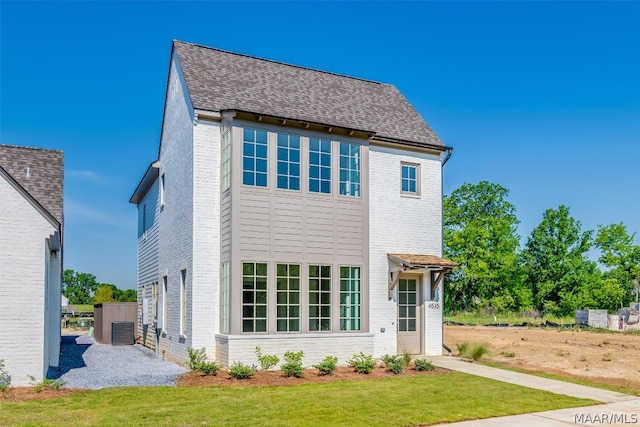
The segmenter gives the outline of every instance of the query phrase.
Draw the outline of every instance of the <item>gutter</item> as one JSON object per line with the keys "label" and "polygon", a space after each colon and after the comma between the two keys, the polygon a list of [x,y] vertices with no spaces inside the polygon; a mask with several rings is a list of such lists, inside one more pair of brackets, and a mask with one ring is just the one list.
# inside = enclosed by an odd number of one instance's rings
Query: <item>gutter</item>
{"label": "gutter", "polygon": [[446,152],[446,156],[445,157],[441,163],[442,167],[446,166],[445,165],[451,157],[452,155],[453,147],[445,147]]}

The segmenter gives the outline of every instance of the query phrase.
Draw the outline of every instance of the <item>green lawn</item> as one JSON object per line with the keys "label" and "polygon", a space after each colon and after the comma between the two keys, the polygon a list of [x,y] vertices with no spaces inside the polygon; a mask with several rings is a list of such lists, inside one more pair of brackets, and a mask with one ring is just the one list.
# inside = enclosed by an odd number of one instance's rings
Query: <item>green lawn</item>
{"label": "green lawn", "polygon": [[573,324],[575,323],[575,318],[571,317],[559,317],[547,316],[540,318],[525,317],[520,314],[516,313],[499,314],[495,315],[471,313],[462,312],[443,316],[445,321],[450,321],[472,325],[484,325],[498,323],[507,323],[511,325],[520,324],[527,322],[532,325],[543,325],[547,320],[560,325]]}
{"label": "green lawn", "polygon": [[590,405],[597,402],[549,393],[456,372],[422,377],[418,376],[277,387],[126,387],[83,392],[65,397],[42,401],[13,402],[0,400],[0,425],[75,426],[97,425],[108,426],[267,426],[318,426],[399,426],[432,424]]}

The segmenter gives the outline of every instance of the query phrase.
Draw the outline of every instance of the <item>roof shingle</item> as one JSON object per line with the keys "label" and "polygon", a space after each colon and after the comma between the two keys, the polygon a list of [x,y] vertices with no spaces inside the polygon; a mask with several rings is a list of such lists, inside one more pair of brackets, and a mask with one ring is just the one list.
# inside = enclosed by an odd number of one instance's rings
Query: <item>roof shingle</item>
{"label": "roof shingle", "polygon": [[26,147],[22,147],[0,144],[0,166],[41,205],[61,224],[63,223],[63,151]]}
{"label": "roof shingle", "polygon": [[194,108],[209,111],[237,110],[358,130],[375,132],[377,136],[444,148],[444,144],[395,86],[272,61],[174,40],[174,49],[178,56]]}

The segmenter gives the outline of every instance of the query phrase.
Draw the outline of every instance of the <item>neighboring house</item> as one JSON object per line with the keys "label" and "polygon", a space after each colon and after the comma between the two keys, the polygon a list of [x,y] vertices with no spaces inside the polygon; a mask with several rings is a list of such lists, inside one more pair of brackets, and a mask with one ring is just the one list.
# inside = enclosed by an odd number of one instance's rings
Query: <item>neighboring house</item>
{"label": "neighboring house", "polygon": [[342,364],[358,351],[378,356],[408,352],[415,354],[442,354],[442,278],[456,263],[442,259],[442,165],[452,153],[394,86],[174,41],[171,55],[158,158],[151,163],[129,202],[138,205],[138,285],[142,340],[164,357],[183,362],[188,361],[187,348],[205,348],[210,357],[227,366],[236,361],[255,363],[255,346],[270,354],[304,350],[306,365],[317,363],[326,355],[336,355]]}
{"label": "neighboring house", "polygon": [[4,361],[8,372],[12,377],[13,385],[28,385],[30,375],[41,381],[46,375],[48,368],[58,366],[60,347],[60,326],[62,262],[63,194],[63,153],[59,151],[4,145],[0,145],[0,357]]}

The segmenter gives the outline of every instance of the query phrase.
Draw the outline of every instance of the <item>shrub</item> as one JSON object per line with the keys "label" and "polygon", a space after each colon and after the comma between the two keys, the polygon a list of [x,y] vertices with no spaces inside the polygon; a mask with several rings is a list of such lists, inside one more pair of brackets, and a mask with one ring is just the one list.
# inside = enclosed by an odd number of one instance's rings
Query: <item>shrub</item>
{"label": "shrub", "polygon": [[210,375],[215,376],[220,368],[218,364],[214,362],[208,362],[206,359],[206,351],[204,348],[197,350],[192,348],[188,348],[189,360],[189,366],[192,371],[200,372],[206,375]]}
{"label": "shrub", "polygon": [[0,359],[0,391],[4,396],[11,388],[11,377],[8,373],[5,368],[5,364],[3,359]]}
{"label": "shrub", "polygon": [[348,361],[348,365],[354,368],[355,371],[361,374],[368,374],[375,368],[376,364],[372,356],[370,355],[366,355],[361,352],[355,355]]}
{"label": "shrub", "polygon": [[330,375],[336,370],[337,366],[337,357],[333,356],[326,356],[320,364],[312,366],[317,369],[318,369],[321,375]]}
{"label": "shrub", "polygon": [[415,359],[414,362],[414,369],[417,371],[431,371],[435,370],[435,366],[433,365],[431,361],[423,359]]}
{"label": "shrub", "polygon": [[490,354],[490,352],[486,345],[480,344],[475,344],[467,342],[457,344],[458,351],[460,356],[475,360],[476,361],[481,359],[485,355]]}
{"label": "shrub", "polygon": [[406,351],[404,351],[402,357],[402,362],[405,367],[409,367],[413,359],[412,356],[412,354]]}
{"label": "shrub", "polygon": [[230,368],[228,372],[233,378],[241,380],[242,379],[248,379],[254,376],[256,371],[255,367],[243,364],[239,362],[235,362]]}
{"label": "shrub", "polygon": [[256,346],[255,351],[262,371],[266,371],[272,368],[278,364],[280,360],[278,356],[274,355],[262,355],[260,346]]}
{"label": "shrub", "polygon": [[300,378],[304,376],[304,370],[302,366],[303,351],[294,352],[286,351],[284,357],[285,363],[281,367],[282,372],[285,377],[296,376],[294,377]]}
{"label": "shrub", "polygon": [[399,374],[402,373],[404,365],[404,357],[388,355],[382,356],[382,360],[385,365],[387,369],[395,374]]}
{"label": "shrub", "polygon": [[31,384],[37,394],[38,393],[45,389],[58,390],[66,384],[65,380],[60,379],[56,379],[56,380],[45,378],[39,383],[34,376],[28,376],[31,381]]}
{"label": "shrub", "polygon": [[507,352],[505,351],[500,354],[503,356],[509,358],[513,358],[515,357],[515,353],[513,352]]}
{"label": "shrub", "polygon": [[198,350],[188,347],[189,363],[189,368],[194,371],[197,371],[200,364],[206,361],[206,351],[204,347]]}

